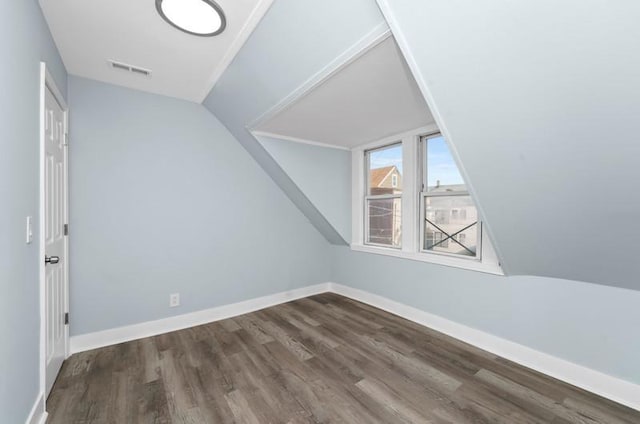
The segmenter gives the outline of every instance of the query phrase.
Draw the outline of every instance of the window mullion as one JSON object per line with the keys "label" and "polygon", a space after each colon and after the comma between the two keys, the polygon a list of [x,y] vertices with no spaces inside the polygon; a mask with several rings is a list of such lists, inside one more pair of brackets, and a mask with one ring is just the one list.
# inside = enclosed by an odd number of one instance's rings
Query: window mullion
{"label": "window mullion", "polygon": [[352,244],[363,244],[365,235],[365,222],[366,216],[364,208],[365,206],[364,196],[366,191],[366,187],[367,161],[363,150],[355,150],[352,154],[352,240]]}
{"label": "window mullion", "polygon": [[414,136],[409,136],[402,139],[403,147],[403,181],[402,204],[402,251],[407,252],[416,252],[418,247],[417,232],[416,227],[418,223],[417,215],[416,194],[418,190],[417,169],[417,164],[418,137]]}

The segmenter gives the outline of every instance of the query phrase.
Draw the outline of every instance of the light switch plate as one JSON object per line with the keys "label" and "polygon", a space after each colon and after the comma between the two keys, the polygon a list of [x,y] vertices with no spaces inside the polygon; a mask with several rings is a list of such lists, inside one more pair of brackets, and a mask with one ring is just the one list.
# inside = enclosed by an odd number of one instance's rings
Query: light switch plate
{"label": "light switch plate", "polygon": [[31,216],[27,216],[26,219],[26,242],[27,244],[31,244],[33,240],[33,217]]}

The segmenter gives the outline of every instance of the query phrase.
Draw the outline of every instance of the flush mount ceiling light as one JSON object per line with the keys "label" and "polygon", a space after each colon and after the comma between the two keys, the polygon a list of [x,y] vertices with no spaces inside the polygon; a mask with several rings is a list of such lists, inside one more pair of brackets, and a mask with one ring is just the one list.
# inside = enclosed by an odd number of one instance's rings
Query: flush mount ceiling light
{"label": "flush mount ceiling light", "polygon": [[207,37],[214,36],[222,33],[226,26],[226,21],[224,13],[220,6],[212,0],[156,0],[156,9],[163,19],[176,28],[182,31],[193,35]]}

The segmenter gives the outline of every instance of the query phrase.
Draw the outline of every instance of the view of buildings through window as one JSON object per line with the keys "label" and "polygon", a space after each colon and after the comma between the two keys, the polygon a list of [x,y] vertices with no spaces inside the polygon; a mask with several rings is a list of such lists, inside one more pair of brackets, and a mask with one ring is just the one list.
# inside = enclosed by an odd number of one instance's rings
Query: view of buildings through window
{"label": "view of buildings through window", "polygon": [[401,248],[402,226],[402,144],[396,144],[367,152],[368,176],[368,181],[366,205],[367,213],[367,243],[393,247]]}
{"label": "view of buildings through window", "polygon": [[[473,257],[477,256],[480,231],[477,210],[445,140],[439,133],[421,138],[421,153],[420,169],[422,180],[420,197],[421,219],[421,250],[425,251]],[[403,189],[402,144],[398,143],[366,152],[367,178],[365,233],[366,243],[397,248],[401,248],[402,228],[402,195]]]}
{"label": "view of buildings through window", "polygon": [[479,225],[477,210],[473,201],[468,193],[467,188],[445,140],[440,134],[422,137],[422,144],[423,188],[422,197],[423,219],[422,225],[423,233],[423,250],[444,253],[473,257],[477,257],[477,247],[479,239]]}

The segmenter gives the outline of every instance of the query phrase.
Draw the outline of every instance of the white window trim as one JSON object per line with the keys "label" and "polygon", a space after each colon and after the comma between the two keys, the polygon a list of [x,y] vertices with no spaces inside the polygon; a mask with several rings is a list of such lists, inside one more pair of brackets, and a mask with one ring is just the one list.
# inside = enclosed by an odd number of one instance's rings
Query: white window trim
{"label": "white window trim", "polygon": [[[363,169],[364,171],[363,178],[364,188],[363,211],[363,218],[368,214],[366,210],[368,201],[376,199],[401,199],[402,202],[404,197],[400,194],[374,195],[370,195],[368,191],[369,187],[368,188],[369,181],[367,180],[369,173],[368,164],[365,157],[363,161],[365,164]],[[384,245],[371,242],[367,242],[363,238],[363,245],[374,246],[398,250],[402,247]],[[398,139],[394,142],[377,147],[381,149],[392,146],[402,144]],[[362,219],[365,226],[363,235],[366,235],[369,231],[369,221],[365,218]],[[365,156],[372,151],[376,151],[376,147],[372,149],[367,149],[363,151],[363,156]],[[388,174],[384,177],[383,182],[390,176],[393,170],[390,170]]]}
{"label": "white window trim", "polygon": [[[478,216],[476,228],[477,238],[478,242],[476,248],[476,256],[464,258],[458,255],[442,252],[429,251],[424,248],[424,235],[426,223],[425,220],[425,210],[424,206],[427,198],[441,196],[472,196],[467,190],[450,193],[434,193],[427,190],[428,183],[426,174],[421,166],[418,166],[417,173],[417,178],[422,189],[419,194],[419,212],[420,216],[419,227],[419,235],[420,239],[419,252],[443,255],[447,255],[460,258],[467,260],[471,260],[480,261],[483,254],[482,248],[483,244],[482,235],[482,229],[483,225],[482,221]],[[430,139],[437,137],[442,137],[441,132],[437,131],[426,134],[421,134],[418,138],[419,148],[417,152],[417,157],[418,163],[423,164],[426,158],[427,150],[427,144]]]}
{"label": "white window trim", "polygon": [[[420,240],[420,214],[418,209],[421,198],[419,188],[422,181],[418,171],[420,158],[419,145],[421,136],[439,131],[436,125],[431,125],[396,135],[372,143],[352,148],[352,237],[351,250],[390,256],[499,275],[504,275],[495,251],[485,231],[481,232],[480,242],[482,251],[480,259],[465,258],[431,252],[421,251]],[[365,206],[366,174],[365,151],[396,143],[402,141],[403,153],[402,231],[402,248],[383,247],[365,244]]]}

